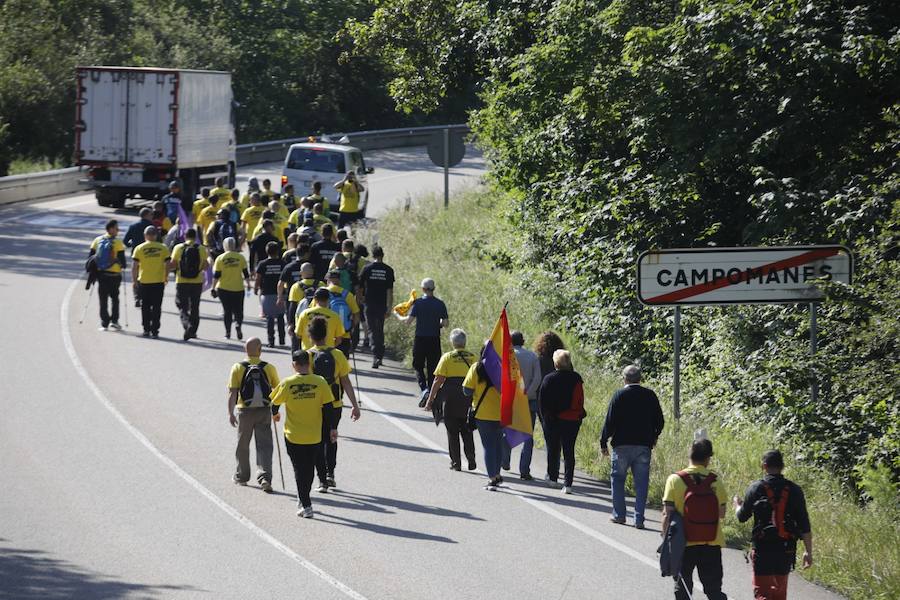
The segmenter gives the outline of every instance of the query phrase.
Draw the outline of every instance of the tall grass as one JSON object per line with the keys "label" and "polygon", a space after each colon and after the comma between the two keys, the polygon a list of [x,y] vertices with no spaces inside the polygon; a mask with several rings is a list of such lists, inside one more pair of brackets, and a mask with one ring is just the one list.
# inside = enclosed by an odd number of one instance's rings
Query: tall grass
{"label": "tall grass", "polygon": [[[650,483],[650,502],[659,507],[666,476],[687,465],[687,451],[696,429],[705,428],[716,449],[712,466],[720,475],[731,495],[742,495],[746,486],[762,475],[759,464],[762,453],[775,445],[783,450],[787,464],[785,474],[804,488],[812,520],[815,545],[815,566],[801,575],[857,599],[900,599],[900,510],[889,503],[864,507],[827,471],[794,461],[794,448],[803,446],[803,440],[778,440],[769,425],[745,420],[740,427],[726,426],[722,407],[700,406],[686,398],[680,423],[673,422],[668,376],[664,373],[650,374],[647,384],[655,388],[663,402],[668,422],[654,452]],[[436,294],[447,303],[451,326],[465,328],[473,347],[488,336],[503,306],[508,301],[510,324],[531,339],[551,325],[544,320],[540,294],[534,291],[542,287],[530,274],[524,278],[514,267],[522,247],[503,213],[505,201],[485,189],[472,189],[454,196],[447,211],[433,195],[422,198],[407,211],[399,208],[384,215],[372,229],[359,231],[357,236],[370,244],[378,239],[385,250],[385,261],[393,267],[398,278],[394,289],[399,303],[428,276],[437,282]],[[578,439],[577,458],[579,468],[599,478],[608,480],[610,464],[598,454],[598,443],[608,400],[620,383],[617,375],[605,366],[592,362],[591,353],[572,340],[563,329],[560,333],[573,353],[575,367],[585,379],[587,416]],[[385,329],[389,347],[402,358],[412,346],[412,328],[392,320]],[[743,549],[749,542],[749,524],[739,524],[730,509],[724,525],[728,544]]]}
{"label": "tall grass", "polygon": [[45,157],[37,159],[19,157],[12,160],[9,167],[9,175],[14,175],[34,173],[64,168],[65,164],[63,160],[57,159],[49,159]]}

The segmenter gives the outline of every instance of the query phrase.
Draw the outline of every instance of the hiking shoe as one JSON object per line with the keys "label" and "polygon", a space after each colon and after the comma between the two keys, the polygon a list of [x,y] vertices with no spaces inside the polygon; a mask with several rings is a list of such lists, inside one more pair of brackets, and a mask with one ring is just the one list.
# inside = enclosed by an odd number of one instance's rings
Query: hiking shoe
{"label": "hiking shoe", "polygon": [[142,333],[142,337],[148,338],[149,336],[150,338],[150,333],[149,331],[145,331]]}
{"label": "hiking shoe", "polygon": [[549,475],[547,477],[546,475],[544,481],[551,487],[558,489],[562,487],[561,484],[559,484],[557,480],[551,479]]}
{"label": "hiking shoe", "polygon": [[183,341],[187,341],[191,339],[193,337],[189,331],[185,331],[183,335]]}
{"label": "hiking shoe", "polygon": [[616,524],[622,525],[625,524],[625,517],[619,518],[611,516],[609,519],[610,522]]}
{"label": "hiking shoe", "polygon": [[243,481],[239,479],[238,479],[237,475],[233,475],[232,480],[234,484],[241,486],[245,486],[247,485],[247,481]]}
{"label": "hiking shoe", "polygon": [[267,347],[271,349],[274,348],[275,348],[275,346],[274,342],[270,341],[269,343],[268,341]]}
{"label": "hiking shoe", "polygon": [[[382,366],[383,362],[383,359],[381,358],[376,358],[375,361],[376,362],[378,367]],[[374,363],[373,366],[375,366]]]}
{"label": "hiking shoe", "polygon": [[468,470],[470,471],[474,471],[477,469],[477,465],[475,461],[469,461],[468,466]]}
{"label": "hiking shoe", "polygon": [[242,340],[243,338],[242,333],[242,329],[241,325],[237,325],[236,328],[236,336],[238,340]]}
{"label": "hiking shoe", "polygon": [[461,467],[459,464],[455,464],[451,463],[449,469],[455,471],[461,471]]}
{"label": "hiking shoe", "polygon": [[506,471],[510,471],[511,470],[511,466],[508,464],[502,466],[502,469]]}
{"label": "hiking shoe", "polygon": [[634,525],[635,529],[642,530],[643,530],[646,528],[644,523],[642,522],[636,522]]}
{"label": "hiking shoe", "polygon": [[304,507],[297,511],[298,516],[305,518],[313,518],[314,514],[312,506],[307,506],[309,507]]}
{"label": "hiking shoe", "polygon": [[328,487],[326,483],[323,482],[322,481],[316,489],[317,493],[327,493],[328,491]]}
{"label": "hiking shoe", "polygon": [[424,408],[427,402],[427,401],[429,394],[429,389],[428,391],[427,389],[422,391],[420,402],[418,403],[418,407],[420,408]]}
{"label": "hiking shoe", "polygon": [[111,322],[109,326],[109,327],[118,331],[120,331],[123,329],[121,325],[117,322]]}
{"label": "hiking shoe", "polygon": [[331,477],[327,477],[325,483],[329,488],[336,488],[336,483],[335,479],[332,475]]}
{"label": "hiking shoe", "polygon": [[151,336],[153,339],[157,339],[159,338],[159,334],[157,331],[153,331],[152,333],[151,331]]}
{"label": "hiking shoe", "polygon": [[372,367],[373,369],[377,369],[379,367],[379,363],[380,364],[378,359],[374,359],[372,363]]}
{"label": "hiking shoe", "polygon": [[520,475],[520,479],[524,481],[532,481],[534,478],[530,474],[526,473]]}
{"label": "hiking shoe", "polygon": [[106,331],[108,330],[107,326],[101,325],[98,327],[98,331]]}
{"label": "hiking shoe", "polygon": [[263,492],[268,493],[272,493],[273,491],[272,485],[270,481],[263,480],[260,484],[260,486]]}
{"label": "hiking shoe", "polygon": [[563,495],[571,495],[572,493],[572,486],[566,486],[564,485],[561,490]]}
{"label": "hiking shoe", "polygon": [[497,491],[498,487],[497,486],[494,482],[490,482],[484,486],[484,490],[492,492]]}

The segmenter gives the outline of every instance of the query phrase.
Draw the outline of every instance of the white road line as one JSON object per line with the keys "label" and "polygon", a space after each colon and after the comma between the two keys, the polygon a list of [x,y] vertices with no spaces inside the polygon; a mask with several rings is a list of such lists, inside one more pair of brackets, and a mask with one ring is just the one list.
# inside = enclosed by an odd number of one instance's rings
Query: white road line
{"label": "white road line", "polygon": [[81,362],[74,347],[69,328],[69,307],[74,289],[83,280],[75,279],[67,289],[60,312],[60,322],[64,346],[75,369],[96,398],[125,428],[134,437],[166,466],[198,492],[235,520],[286,556],[347,596],[356,600],[368,600],[364,596],[349,587],[294,551],[260,527],[185,471],[157,447],[118,410],[94,382]]}
{"label": "white road line", "polygon": [[[508,494],[516,497],[537,509],[574,528],[588,536],[654,569],[659,569],[659,563],[622,543],[562,513],[544,502],[524,496],[511,488],[504,488]],[[375,412],[413,438],[422,445],[442,455],[448,455],[448,451],[435,442],[414,429],[406,423],[391,415],[375,401],[365,394],[357,392],[357,396],[361,398],[366,408],[373,408]]]}

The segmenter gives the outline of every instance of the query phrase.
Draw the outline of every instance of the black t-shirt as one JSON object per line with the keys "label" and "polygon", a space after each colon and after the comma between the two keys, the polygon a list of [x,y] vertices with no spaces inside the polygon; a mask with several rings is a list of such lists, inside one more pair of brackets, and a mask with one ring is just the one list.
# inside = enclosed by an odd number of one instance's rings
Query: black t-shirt
{"label": "black t-shirt", "polygon": [[363,287],[365,299],[367,307],[374,309],[383,310],[387,310],[387,293],[392,290],[395,279],[393,269],[382,262],[374,262],[365,266],[360,277],[360,282]]}
{"label": "black t-shirt", "polygon": [[299,260],[294,260],[289,263],[285,264],[280,274],[280,281],[284,282],[287,293],[292,285],[301,279],[301,268],[302,264]]}
{"label": "black t-shirt", "polygon": [[266,250],[267,243],[272,241],[277,242],[279,246],[279,255],[281,252],[282,245],[280,240],[275,236],[266,232],[263,232],[255,238],[251,244],[251,250],[258,262],[265,261],[268,257]]}
{"label": "black t-shirt", "polygon": [[328,240],[324,239],[312,245],[310,255],[310,262],[315,266],[315,280],[324,280],[329,266],[332,259],[341,249],[341,243],[336,241]]}
{"label": "black t-shirt", "polygon": [[260,284],[260,290],[262,295],[275,295],[277,292],[277,284],[283,269],[283,262],[281,258],[268,258],[259,262],[256,267],[256,273],[262,276],[262,280]]}

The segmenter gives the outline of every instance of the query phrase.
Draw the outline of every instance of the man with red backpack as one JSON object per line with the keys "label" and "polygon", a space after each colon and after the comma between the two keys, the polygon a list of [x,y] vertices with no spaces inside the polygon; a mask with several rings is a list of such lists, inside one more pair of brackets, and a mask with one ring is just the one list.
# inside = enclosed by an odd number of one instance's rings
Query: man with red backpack
{"label": "man with red backpack", "polygon": [[693,570],[697,570],[704,592],[709,600],[727,600],[727,596],[721,591],[723,576],[721,551],[724,544],[722,525],[728,499],[724,486],[716,474],[708,469],[713,452],[712,443],[705,438],[693,441],[690,451],[690,467],[669,476],[666,482],[663,498],[664,508],[662,531],[664,537],[673,513],[677,512],[682,518],[686,543],[680,574],[675,579],[675,600],[687,600],[693,597]]}
{"label": "man with red backpack", "polygon": [[785,600],[787,596],[788,575],[795,565],[797,538],[802,539],[804,544],[803,568],[812,566],[812,533],[804,495],[801,487],[781,476],[784,465],[783,456],[779,450],[770,450],[763,455],[762,464],[765,476],[749,486],[742,501],[736,496],[734,501],[737,519],[742,523],[754,516],[751,559],[753,570],[753,588],[755,600]]}

